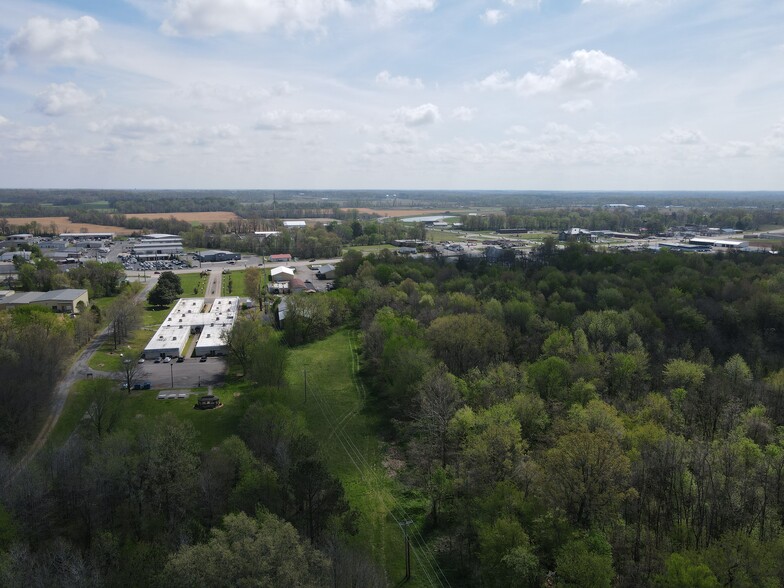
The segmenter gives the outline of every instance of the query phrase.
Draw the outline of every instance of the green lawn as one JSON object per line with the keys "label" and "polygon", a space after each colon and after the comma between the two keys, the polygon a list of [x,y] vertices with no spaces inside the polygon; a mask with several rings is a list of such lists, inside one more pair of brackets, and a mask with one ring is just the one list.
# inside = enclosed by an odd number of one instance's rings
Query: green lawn
{"label": "green lawn", "polygon": [[131,340],[121,345],[115,351],[112,341],[108,340],[93,356],[90,360],[88,365],[92,369],[101,371],[120,372],[122,369],[122,360],[119,353],[132,357],[135,361],[139,354],[147,344],[155,331],[152,329],[139,329],[133,335]]}
{"label": "green lawn", "polygon": [[[198,433],[201,447],[205,451],[217,445],[225,438],[236,433],[239,422],[247,406],[260,393],[252,391],[248,385],[236,384],[222,388],[214,388],[213,392],[220,397],[224,407],[214,410],[204,411],[193,409],[197,396],[207,392],[206,388],[196,389],[192,395],[185,399],[157,400],[158,391],[153,390],[133,391],[129,394],[118,387],[117,392],[125,398],[122,421],[119,426],[123,427],[141,418],[148,418],[172,412],[178,419],[191,422]],[[50,438],[51,443],[56,446],[62,444],[80,424],[87,409],[87,401],[85,391],[87,379],[75,385],[68,397],[64,410]]]}
{"label": "green lawn", "polygon": [[[383,565],[392,583],[398,583],[404,576],[402,532],[390,511],[398,518],[413,518],[419,527],[427,505],[423,499],[416,497],[403,499],[399,485],[387,476],[382,465],[382,453],[378,433],[380,426],[377,416],[364,411],[365,390],[356,375],[357,361],[353,351],[352,332],[343,330],[324,340],[293,350],[288,376],[291,392],[283,401],[292,409],[304,413],[311,433],[320,441],[322,453],[332,472],[341,479],[351,507],[359,513],[359,534],[355,539],[357,545],[370,550],[376,560]],[[412,553],[412,586],[426,585],[425,576],[416,558]],[[306,404],[304,392],[305,368],[307,372],[309,396]],[[416,550],[420,557],[424,557],[421,551]]]}
{"label": "green lawn", "polygon": [[351,250],[356,250],[360,251],[364,253],[375,253],[380,251],[384,249],[395,249],[395,246],[388,244],[383,244],[381,245],[364,245],[350,246],[345,248],[346,251]]}
{"label": "green lawn", "polygon": [[[245,290],[244,276],[245,270],[236,270],[222,276],[222,296],[233,296],[246,297]],[[228,286],[229,278],[231,278],[232,286],[231,292],[229,292]]]}
{"label": "green lawn", "polygon": [[209,276],[201,276],[200,273],[190,273],[186,274],[179,274],[183,291],[183,297],[204,297]]}

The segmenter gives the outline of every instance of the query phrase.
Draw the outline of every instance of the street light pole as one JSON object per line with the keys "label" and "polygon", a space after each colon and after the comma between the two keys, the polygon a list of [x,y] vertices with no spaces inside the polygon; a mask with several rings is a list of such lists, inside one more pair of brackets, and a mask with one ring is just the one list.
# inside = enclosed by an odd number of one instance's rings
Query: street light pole
{"label": "street light pole", "polygon": [[170,363],[171,381],[171,386],[172,390],[174,388],[173,371],[173,363]]}

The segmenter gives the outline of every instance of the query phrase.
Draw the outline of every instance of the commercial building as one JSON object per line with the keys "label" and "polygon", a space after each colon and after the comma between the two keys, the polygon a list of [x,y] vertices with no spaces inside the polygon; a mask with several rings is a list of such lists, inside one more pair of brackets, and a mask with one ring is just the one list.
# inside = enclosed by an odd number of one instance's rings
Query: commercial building
{"label": "commercial building", "polygon": [[269,260],[272,262],[284,262],[291,261],[292,257],[290,254],[286,253],[284,254],[276,254],[270,255]]}
{"label": "commercial building", "polygon": [[306,227],[306,222],[303,220],[284,220],[282,225],[286,228],[301,228]]}
{"label": "commercial building", "polygon": [[0,309],[4,309],[28,305],[35,305],[47,307],[56,312],[79,313],[87,309],[89,304],[89,299],[87,290],[83,289],[64,289],[60,290],[54,290],[47,292],[20,292],[7,296],[0,300]]}
{"label": "commercial building", "polygon": [[30,261],[32,256],[31,251],[8,251],[0,254],[0,261],[5,262],[13,262],[15,258],[20,258],[26,261]]}
{"label": "commercial building", "polygon": [[26,233],[24,234],[19,234],[9,235],[6,239],[7,242],[17,243],[22,242],[29,242],[33,240],[33,235]]}
{"label": "commercial building", "polygon": [[104,233],[100,232],[84,233],[63,233],[59,235],[61,239],[76,241],[105,241],[114,239],[115,233],[109,232]]}
{"label": "commercial building", "polygon": [[166,234],[150,234],[142,237],[135,243],[131,249],[131,254],[139,260],[144,261],[164,259],[168,259],[184,253],[181,236]]}
{"label": "commercial building", "polygon": [[559,240],[564,241],[579,241],[596,242],[599,238],[590,231],[580,228],[570,228],[559,233]]}
{"label": "commercial building", "polygon": [[736,250],[748,248],[750,244],[746,241],[714,239],[705,237],[694,237],[689,240],[689,243],[693,244],[718,248],[735,249]]}
{"label": "commercial building", "polygon": [[227,251],[213,250],[207,250],[195,254],[194,257],[201,262],[220,262],[234,260],[241,260],[241,254]]}
{"label": "commercial building", "polygon": [[210,304],[205,305],[205,298],[183,298],[179,300],[143,351],[143,357],[148,358],[167,356],[182,356],[189,340],[192,335],[199,335],[195,348],[195,355],[221,355],[226,353],[225,333],[233,328],[239,307],[239,297],[225,297],[216,299]]}

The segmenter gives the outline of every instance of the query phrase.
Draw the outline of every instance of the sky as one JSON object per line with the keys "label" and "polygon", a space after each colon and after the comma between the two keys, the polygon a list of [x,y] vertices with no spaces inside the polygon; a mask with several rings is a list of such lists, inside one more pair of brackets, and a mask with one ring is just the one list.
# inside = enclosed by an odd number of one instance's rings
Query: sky
{"label": "sky", "polygon": [[784,2],[771,0],[58,0],[1,0],[0,5],[0,188],[384,189],[533,190],[784,190]]}

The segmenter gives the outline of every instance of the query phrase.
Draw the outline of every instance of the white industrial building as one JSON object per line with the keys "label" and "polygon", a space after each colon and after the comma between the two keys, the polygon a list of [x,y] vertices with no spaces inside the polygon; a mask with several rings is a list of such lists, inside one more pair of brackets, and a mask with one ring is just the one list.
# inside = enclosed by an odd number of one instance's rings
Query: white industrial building
{"label": "white industrial building", "polygon": [[726,240],[703,237],[694,237],[689,240],[689,243],[696,245],[708,246],[717,248],[738,249],[744,249],[749,247],[749,243],[747,241],[733,240]]}
{"label": "white industrial building", "polygon": [[184,251],[181,237],[169,234],[149,234],[141,237],[133,246],[131,250],[131,254],[138,259],[142,261],[164,259],[169,259],[178,255],[182,255]]}
{"label": "white industrial building", "polygon": [[223,297],[206,304],[204,298],[183,298],[178,301],[163,323],[145,348],[143,355],[146,358],[169,356],[175,357],[183,355],[191,335],[200,335],[195,347],[195,356],[225,354],[226,348],[223,334],[232,328],[236,319],[239,307],[239,297]]}
{"label": "white industrial building", "polygon": [[76,241],[99,241],[112,240],[116,233],[108,232],[85,232],[83,233],[63,233],[58,236],[62,239]]}
{"label": "white industrial building", "polygon": [[282,225],[286,228],[303,228],[307,226],[306,221],[302,220],[284,220]]}

